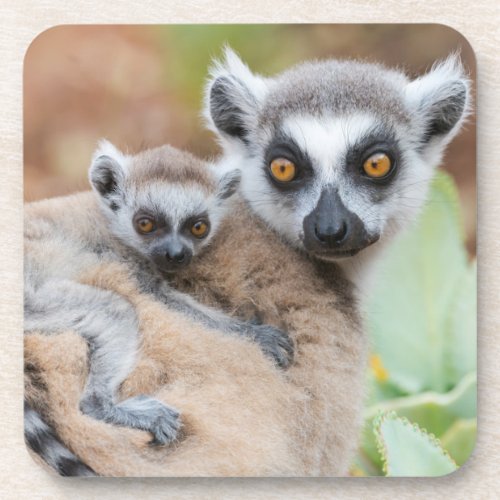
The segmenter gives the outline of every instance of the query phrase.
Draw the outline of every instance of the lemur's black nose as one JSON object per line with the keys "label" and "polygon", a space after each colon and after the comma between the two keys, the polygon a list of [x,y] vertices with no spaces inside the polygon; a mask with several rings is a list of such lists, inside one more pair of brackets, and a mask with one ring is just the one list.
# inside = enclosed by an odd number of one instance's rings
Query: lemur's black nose
{"label": "lemur's black nose", "polygon": [[186,253],[184,249],[180,249],[176,250],[171,249],[166,251],[166,257],[167,261],[178,263],[183,263],[186,259]]}
{"label": "lemur's black nose", "polygon": [[315,208],[303,220],[303,240],[304,246],[309,252],[323,255],[344,257],[353,255],[375,241],[374,237],[370,238],[361,219],[345,206],[336,189],[332,186],[324,189]]}
{"label": "lemur's black nose", "polygon": [[348,227],[346,221],[340,221],[335,225],[322,225],[321,223],[317,223],[314,230],[316,238],[321,242],[329,246],[333,246],[340,245],[346,237],[348,231]]}
{"label": "lemur's black nose", "polygon": [[166,272],[174,272],[188,265],[191,260],[193,255],[190,249],[174,238],[171,238],[159,248],[154,260],[160,269],[164,270]]}

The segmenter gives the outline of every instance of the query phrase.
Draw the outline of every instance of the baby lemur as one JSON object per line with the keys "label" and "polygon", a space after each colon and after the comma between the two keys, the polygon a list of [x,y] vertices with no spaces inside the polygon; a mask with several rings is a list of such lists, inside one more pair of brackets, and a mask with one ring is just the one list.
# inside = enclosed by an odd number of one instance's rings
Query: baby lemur
{"label": "baby lemur", "polygon": [[[89,344],[89,374],[80,405],[81,412],[106,422],[152,432],[154,443],[165,444],[175,439],[180,426],[179,411],[149,396],[140,395],[118,403],[117,390],[134,366],[140,341],[136,316],[133,306],[117,293],[84,284],[79,279],[81,273],[98,264],[116,261],[127,263],[141,290],[210,328],[245,336],[259,343],[264,353],[273,358],[280,367],[287,367],[294,352],[289,337],[274,327],[242,321],[200,304],[191,297],[170,288],[168,276],[185,267],[209,244],[230,205],[229,200],[239,184],[239,172],[235,171],[218,178],[211,165],[169,146],[149,150],[133,156],[124,155],[108,142],[102,142],[95,154],[88,174],[94,192],[81,193],[61,199],[46,200],[27,206],[25,224],[25,331],[57,332],[72,329],[81,335]],[[25,426],[28,444],[52,465],[61,470],[61,463],[57,463],[59,444],[35,411],[27,404]]]}

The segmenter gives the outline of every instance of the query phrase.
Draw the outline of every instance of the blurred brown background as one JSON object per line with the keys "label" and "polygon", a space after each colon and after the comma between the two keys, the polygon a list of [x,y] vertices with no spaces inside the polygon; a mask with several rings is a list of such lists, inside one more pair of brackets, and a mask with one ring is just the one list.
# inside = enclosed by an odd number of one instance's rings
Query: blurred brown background
{"label": "blurred brown background", "polygon": [[[228,42],[257,73],[272,74],[304,59],[332,57],[360,58],[402,68],[414,76],[428,69],[435,60],[445,57],[452,51],[460,50],[471,77],[475,81],[475,62],[473,52],[465,39],[455,31],[442,25],[207,25],[143,26],[62,26],[50,29],[34,40],[26,55],[24,73],[24,130],[25,200],[30,201],[87,189],[87,169],[98,139],[105,137],[121,148],[130,152],[165,143],[190,150],[199,155],[212,155],[218,152],[213,137],[204,130],[200,116],[203,84],[211,58],[219,56],[223,45]],[[475,120],[473,116],[463,131],[448,150],[443,167],[454,176],[459,188],[469,251],[475,254],[476,209]]]}

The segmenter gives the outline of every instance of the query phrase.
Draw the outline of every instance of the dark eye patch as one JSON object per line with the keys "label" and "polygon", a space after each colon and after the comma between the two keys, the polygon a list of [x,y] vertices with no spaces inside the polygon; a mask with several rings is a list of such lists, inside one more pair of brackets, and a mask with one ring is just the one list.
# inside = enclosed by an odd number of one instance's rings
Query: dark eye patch
{"label": "dark eye patch", "polygon": [[156,228],[155,232],[148,235],[148,234],[144,235],[150,237],[154,235],[163,235],[169,232],[171,228],[165,216],[162,214],[155,213],[154,211],[143,208],[138,209],[133,217],[133,223],[135,224],[139,219],[144,218],[148,218],[154,220]]}
{"label": "dark eye patch", "polygon": [[208,226],[208,230],[207,235],[211,227],[209,215],[206,211],[199,214],[191,216],[184,221],[181,225],[181,232],[186,235],[192,237],[191,228],[195,223],[199,221],[203,221]]}
{"label": "dark eye patch", "polygon": [[[299,147],[295,140],[282,132],[278,132],[265,150],[264,157],[264,169],[273,186],[282,191],[289,191],[299,189],[307,183],[307,181],[313,177],[314,173],[311,160],[307,153]],[[269,168],[271,162],[278,158],[284,158],[294,163],[296,170],[296,176],[292,181],[285,183],[279,183],[274,180],[270,173]]]}
{"label": "dark eye patch", "polygon": [[[383,188],[388,187],[397,174],[400,167],[400,163],[401,155],[398,143],[393,132],[382,127],[378,127],[370,131],[349,147],[344,159],[345,170],[351,180],[358,185],[361,185],[370,190],[376,195],[375,198],[379,198],[378,194],[383,194]],[[379,152],[385,153],[391,161],[392,167],[390,173],[386,176],[382,178],[369,178],[364,174],[363,167],[364,162],[372,155]]]}

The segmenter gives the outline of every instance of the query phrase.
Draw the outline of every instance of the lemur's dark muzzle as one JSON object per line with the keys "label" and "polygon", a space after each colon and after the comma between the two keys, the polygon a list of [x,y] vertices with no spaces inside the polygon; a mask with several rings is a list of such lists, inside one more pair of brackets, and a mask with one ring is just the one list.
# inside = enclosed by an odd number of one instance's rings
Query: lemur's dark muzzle
{"label": "lemur's dark muzzle", "polygon": [[311,213],[305,217],[303,222],[304,236],[304,247],[310,252],[316,255],[328,257],[345,257],[354,255],[364,248],[375,242],[379,238],[369,236],[361,219],[355,214],[346,208],[335,188],[331,187],[323,191],[317,205]]}
{"label": "lemur's dark muzzle", "polygon": [[191,257],[192,256],[191,251],[182,244],[182,242],[176,240],[172,240],[167,242],[164,249],[165,253],[165,258],[167,267],[174,268],[178,268],[183,267],[190,263]]}
{"label": "lemur's dark muzzle", "polygon": [[154,255],[154,261],[160,270],[168,272],[173,272],[186,266],[189,264],[192,258],[192,251],[183,244],[180,240],[173,238],[169,238],[159,246],[157,248]]}

